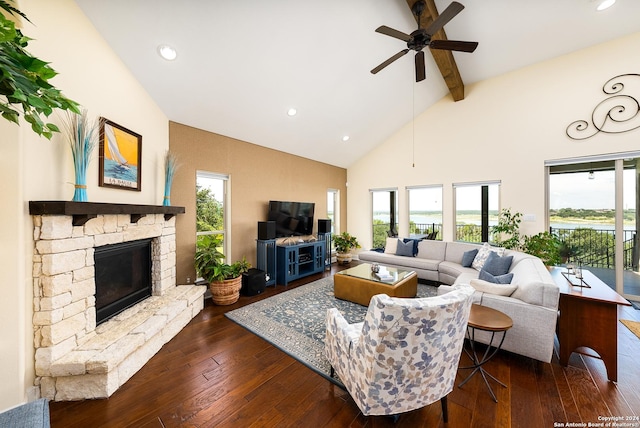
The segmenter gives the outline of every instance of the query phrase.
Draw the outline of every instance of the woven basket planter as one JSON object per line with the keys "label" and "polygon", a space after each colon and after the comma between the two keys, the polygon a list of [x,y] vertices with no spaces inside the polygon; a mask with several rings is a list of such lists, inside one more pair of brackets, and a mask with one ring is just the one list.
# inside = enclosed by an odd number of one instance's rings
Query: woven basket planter
{"label": "woven basket planter", "polygon": [[235,278],[222,281],[215,281],[210,283],[209,287],[212,297],[213,302],[218,305],[230,305],[238,301],[242,284],[242,275]]}

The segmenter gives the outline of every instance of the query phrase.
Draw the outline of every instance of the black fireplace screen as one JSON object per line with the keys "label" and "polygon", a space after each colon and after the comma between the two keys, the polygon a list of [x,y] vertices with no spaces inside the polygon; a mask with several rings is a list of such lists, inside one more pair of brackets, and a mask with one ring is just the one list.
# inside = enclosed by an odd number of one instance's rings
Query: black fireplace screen
{"label": "black fireplace screen", "polygon": [[94,258],[95,262],[96,308],[96,323],[99,324],[150,296],[152,291],[151,280],[151,240],[147,239],[103,246],[95,248]]}

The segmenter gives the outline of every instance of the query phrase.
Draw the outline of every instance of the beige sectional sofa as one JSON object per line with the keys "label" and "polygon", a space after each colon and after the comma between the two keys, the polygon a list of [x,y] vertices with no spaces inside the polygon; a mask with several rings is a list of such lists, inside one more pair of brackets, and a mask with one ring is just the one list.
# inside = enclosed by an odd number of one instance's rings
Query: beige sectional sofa
{"label": "beige sectional sofa", "polygon": [[[363,251],[358,254],[359,260],[389,266],[407,268],[415,271],[420,279],[434,281],[441,284],[438,288],[438,294],[443,294],[450,291],[452,285],[459,283],[468,283],[476,287],[473,302],[502,311],[513,319],[513,327],[507,332],[502,349],[545,362],[551,361],[553,351],[559,296],[559,288],[554,282],[549,272],[539,258],[521,252],[494,248],[490,249],[513,257],[509,271],[513,276],[510,285],[497,291],[486,287],[484,282],[478,280],[479,270],[461,265],[465,252],[475,249],[480,250],[484,245],[458,242],[446,242],[431,240],[423,240],[418,243],[418,253],[414,256],[401,256],[392,251],[382,253],[375,251]],[[487,344],[490,339],[491,333],[476,331],[476,340]],[[387,248],[393,247],[393,241],[388,240]],[[514,290],[511,294],[505,290],[509,287]]]}

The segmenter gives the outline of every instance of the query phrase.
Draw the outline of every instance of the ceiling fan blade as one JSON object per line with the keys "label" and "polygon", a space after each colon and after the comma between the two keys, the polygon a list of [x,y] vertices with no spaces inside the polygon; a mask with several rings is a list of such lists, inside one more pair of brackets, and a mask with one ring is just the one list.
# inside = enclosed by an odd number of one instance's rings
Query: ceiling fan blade
{"label": "ceiling fan blade", "polygon": [[376,32],[396,38],[404,41],[407,42],[411,39],[411,36],[402,32],[386,26],[382,25],[375,30]]}
{"label": "ceiling fan blade", "polygon": [[425,79],[426,75],[425,68],[425,56],[424,51],[420,51],[416,53],[415,58],[416,83],[417,82],[419,82]]}
{"label": "ceiling fan blade", "polygon": [[470,52],[468,53],[474,52],[478,45],[478,42],[459,41],[451,40],[431,40],[429,47],[433,49],[454,50],[452,51]]}
{"label": "ceiling fan blade", "polygon": [[409,52],[409,49],[404,49],[391,57],[373,69],[371,71],[372,75],[377,73],[384,68],[401,57],[405,55]]}
{"label": "ceiling fan blade", "polygon": [[464,9],[463,5],[459,3],[454,1],[425,29],[426,33],[432,36],[438,31],[447,23],[452,19],[460,12]]}

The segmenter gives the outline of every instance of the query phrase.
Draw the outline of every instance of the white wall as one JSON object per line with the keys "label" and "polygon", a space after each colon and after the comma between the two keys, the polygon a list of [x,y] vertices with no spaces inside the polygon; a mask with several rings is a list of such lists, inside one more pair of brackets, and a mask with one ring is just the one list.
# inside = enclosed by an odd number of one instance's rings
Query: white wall
{"label": "white wall", "polygon": [[[67,96],[83,105],[93,117],[103,116],[142,135],[142,192],[98,187],[97,148],[88,172],[88,201],[161,205],[164,187],[163,159],[168,146],[168,119],[112,51],[72,0],[31,0],[20,3],[19,7],[35,25],[24,23],[23,32],[35,40],[31,41],[28,48],[31,53],[49,62],[59,74],[51,82]],[[59,135],[49,141],[36,135],[24,123],[20,128],[1,119],[0,124],[0,178],[3,185],[3,201],[5,205],[0,212],[0,255],[2,262],[0,273],[2,296],[0,300],[0,410],[13,406],[27,400],[28,394],[33,393],[34,367],[32,318],[33,314],[32,256],[33,246],[33,226],[28,211],[28,200],[72,200],[74,177],[70,150],[67,143]],[[53,114],[50,121],[60,124],[60,119]]]}
{"label": "white wall", "polygon": [[[418,116],[415,121],[415,167],[412,167],[412,127],[410,123],[348,169],[348,231],[358,237],[364,248],[371,248],[371,206],[369,188],[399,187],[400,236],[407,236],[408,217],[405,186],[443,184],[443,223],[445,240],[452,240],[454,235],[453,183],[495,180],[501,180],[501,207],[528,214],[535,214],[536,221],[522,224],[523,232],[529,234],[545,230],[544,160],[637,150],[640,146],[640,129],[618,134],[600,134],[582,141],[571,140],[565,133],[567,126],[577,119],[589,120],[596,105],[606,97],[601,88],[607,80],[620,74],[640,72],[640,34],[636,34],[512,72],[492,79],[467,86],[465,100],[455,103],[448,96]],[[636,99],[640,98],[639,89],[635,94]]]}

